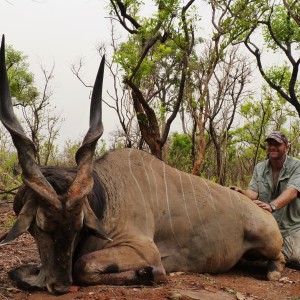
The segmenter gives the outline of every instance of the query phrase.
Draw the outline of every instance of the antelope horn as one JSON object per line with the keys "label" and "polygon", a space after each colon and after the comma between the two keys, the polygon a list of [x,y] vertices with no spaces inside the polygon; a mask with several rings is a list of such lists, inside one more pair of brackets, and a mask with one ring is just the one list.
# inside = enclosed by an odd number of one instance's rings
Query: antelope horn
{"label": "antelope horn", "polygon": [[94,86],[91,100],[90,111],[90,120],[89,129],[85,137],[81,146],[76,153],[75,157],[77,165],[77,174],[72,184],[69,189],[68,194],[68,200],[69,198],[68,206],[71,206],[76,203],[80,200],[90,192],[93,186],[92,171],[93,162],[93,158],[97,142],[103,133],[102,114],[102,90],[104,73],[105,57],[103,56],[100,64]]}
{"label": "antelope horn", "polygon": [[0,53],[0,118],[3,124],[10,133],[14,144],[17,150],[20,165],[22,169],[22,179],[25,184],[39,194],[45,203],[57,209],[60,209],[61,204],[54,189],[53,188],[43,175],[35,159],[36,153],[35,147],[32,141],[26,136],[24,131],[17,119],[13,111],[9,85],[5,63],[5,38],[3,34],[2,39]]}

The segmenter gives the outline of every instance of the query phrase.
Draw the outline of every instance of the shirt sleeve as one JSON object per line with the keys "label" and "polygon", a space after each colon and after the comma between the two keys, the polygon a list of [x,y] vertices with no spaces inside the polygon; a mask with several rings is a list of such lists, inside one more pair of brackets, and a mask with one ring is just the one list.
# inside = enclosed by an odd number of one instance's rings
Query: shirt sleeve
{"label": "shirt sleeve", "polygon": [[253,191],[258,193],[258,188],[257,175],[258,177],[257,170],[257,166],[255,166],[253,174],[250,182],[248,188]]}
{"label": "shirt sleeve", "polygon": [[289,181],[287,185],[287,188],[295,188],[299,193],[300,191],[300,164],[297,164],[297,165],[291,175],[289,179]]}

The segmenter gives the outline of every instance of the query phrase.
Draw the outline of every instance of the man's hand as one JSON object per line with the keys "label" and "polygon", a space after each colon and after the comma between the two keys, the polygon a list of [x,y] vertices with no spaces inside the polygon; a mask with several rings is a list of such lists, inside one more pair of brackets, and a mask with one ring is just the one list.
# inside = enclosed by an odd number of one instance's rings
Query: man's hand
{"label": "man's hand", "polygon": [[[277,198],[272,200],[272,205],[273,203],[276,207],[276,210],[280,210],[281,208],[285,206],[291,202],[296,199],[298,191],[294,188],[288,188],[280,194]],[[272,212],[272,210],[269,204],[258,200],[254,200],[252,201],[260,207],[270,212]]]}
{"label": "man's hand", "polygon": [[243,194],[243,190],[240,188],[236,186],[230,186],[229,188],[233,190]]}
{"label": "man's hand", "polygon": [[272,213],[272,210],[269,203],[266,203],[259,200],[253,200],[253,202],[263,209],[268,211]]}
{"label": "man's hand", "polygon": [[229,188],[246,196],[252,200],[254,200],[258,198],[258,193],[257,193],[253,191],[248,189],[248,190],[241,189],[240,187],[234,186],[229,186]]}

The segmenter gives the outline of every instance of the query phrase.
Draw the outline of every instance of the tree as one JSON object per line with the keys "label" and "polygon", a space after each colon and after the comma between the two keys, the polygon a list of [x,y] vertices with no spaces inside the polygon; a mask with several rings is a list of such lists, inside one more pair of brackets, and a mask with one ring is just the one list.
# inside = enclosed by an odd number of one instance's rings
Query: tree
{"label": "tree", "polygon": [[29,70],[29,66],[26,61],[27,57],[22,52],[14,50],[12,46],[8,45],[6,48],[6,62],[8,77],[10,84],[11,94],[14,105],[17,109],[21,108],[22,113],[25,120],[26,126],[35,145],[37,152],[37,160],[39,164],[47,165],[51,157],[55,151],[54,142],[58,135],[58,130],[57,126],[60,121],[60,117],[51,113],[51,105],[50,100],[52,93],[50,86],[50,82],[53,78],[54,65],[49,72],[41,66],[45,81],[43,89],[41,92],[36,88],[33,75]]}
{"label": "tree", "polygon": [[45,81],[43,89],[40,93],[33,95],[24,101],[21,98],[15,106],[20,107],[26,124],[29,129],[31,138],[36,148],[36,157],[38,164],[47,165],[54,154],[56,150],[54,143],[58,136],[59,132],[59,128],[58,126],[61,121],[60,116],[54,115],[51,111],[51,104],[50,99],[52,95],[50,84],[50,82],[53,78],[54,64],[49,72],[41,66],[41,68]]}
{"label": "tree", "polygon": [[169,133],[170,127],[178,112],[183,99],[189,60],[191,56],[195,42],[194,37],[194,21],[196,17],[195,13],[188,14],[195,0],[192,0],[181,6],[180,1],[176,0],[155,2],[157,12],[150,17],[141,17],[142,2],[136,1],[125,1],[111,0],[111,17],[117,19],[123,28],[129,35],[128,41],[121,43],[114,56],[115,61],[122,66],[124,73],[123,81],[131,89],[133,103],[142,136],[153,154],[162,158],[162,148],[166,141]]}
{"label": "tree", "polygon": [[248,99],[252,92],[248,89],[251,72],[250,64],[246,57],[239,54],[239,50],[236,46],[235,48],[229,48],[224,56],[224,59],[218,63],[218,67],[210,83],[209,92],[209,111],[208,115],[209,123],[209,128],[208,130],[216,151],[217,171],[217,182],[223,185],[225,181],[226,174],[225,173],[226,167],[227,145],[229,141],[229,133],[232,128],[235,117],[241,103],[247,99]]}
{"label": "tree", "polygon": [[295,0],[283,0],[284,5],[286,8],[291,17],[293,18],[299,27],[300,27],[300,5],[299,1]]}
{"label": "tree", "polygon": [[[133,101],[128,87],[122,82],[120,66],[112,61],[112,58],[108,54],[107,47],[103,44],[99,44],[97,51],[101,57],[105,54],[105,62],[106,66],[109,71],[110,78],[112,78],[113,86],[113,92],[107,91],[107,94],[110,100],[106,100],[107,97],[103,97],[103,102],[117,114],[121,128],[117,127],[117,129],[112,132],[111,137],[113,140],[110,147],[117,148],[121,145],[124,147],[129,147],[142,148],[143,141],[139,130],[137,130],[138,126],[136,121],[136,117],[133,106]],[[72,73],[76,76],[85,87],[92,89],[93,85],[88,85],[83,78],[81,72],[83,65],[83,58],[81,58],[78,63],[72,65],[71,69]],[[113,23],[111,26],[111,47],[114,53],[117,51],[115,32]]]}
{"label": "tree", "polygon": [[[249,84],[251,72],[250,64],[246,58],[239,53],[238,47],[228,47],[221,57],[215,64],[210,78],[208,80],[208,71],[210,67],[212,54],[215,50],[213,44],[209,43],[199,58],[199,62],[193,71],[193,77],[189,80],[195,83],[195,89],[191,88],[191,94],[186,102],[187,107],[185,115],[190,114],[192,122],[190,122],[189,126],[185,125],[185,128],[191,128],[191,138],[193,145],[198,142],[197,158],[193,168],[194,175],[201,172],[202,166],[207,149],[212,143],[215,148],[214,152],[217,165],[217,181],[222,184],[225,182],[225,172],[228,138],[241,102],[250,96]],[[198,125],[198,131],[196,130]]]}
{"label": "tree", "polygon": [[[216,159],[218,163],[219,175],[218,183],[223,183],[225,174],[225,160],[223,156],[226,155],[226,146],[227,134],[231,127],[239,104],[248,92],[246,88],[250,74],[250,67],[248,61],[240,56],[238,47],[231,47],[230,28],[227,23],[228,19],[226,18],[227,8],[223,10],[218,6],[218,1],[210,1],[211,15],[211,24],[212,30],[209,38],[205,39],[205,43],[198,51],[199,53],[190,70],[191,75],[188,78],[185,101],[186,111],[190,114],[192,123],[190,126],[191,137],[193,146],[192,151],[192,156],[194,157],[193,174],[198,174],[204,160],[206,151],[212,141],[216,149]],[[181,119],[185,123],[183,111],[182,108]],[[184,132],[188,132],[186,124],[184,125]]]}
{"label": "tree", "polygon": [[249,182],[255,166],[261,160],[265,159],[265,138],[272,130],[279,130],[284,132],[288,137],[292,145],[290,154],[296,157],[299,156],[299,143],[298,139],[299,125],[300,121],[297,114],[294,110],[292,105],[287,102],[279,96],[267,85],[263,87],[261,99],[258,100],[253,97],[243,103],[240,110],[242,126],[230,132],[230,140],[227,151],[231,153],[230,159],[228,162],[228,168],[232,171],[227,173],[229,183],[239,182],[241,186],[246,186]]}
{"label": "tree", "polygon": [[8,78],[10,85],[10,90],[12,99],[14,105],[18,105],[18,103],[24,103],[24,105],[34,98],[38,97],[38,91],[34,84],[34,77],[32,73],[30,73],[28,69],[30,67],[26,61],[27,57],[20,51],[14,50],[11,45],[6,45],[6,65]]}
{"label": "tree", "polygon": [[[223,0],[219,2],[222,7],[228,9],[228,22],[231,28],[231,39],[236,43],[243,43],[255,59],[260,73],[269,86],[273,89],[284,99],[293,105],[300,116],[299,90],[299,75],[300,53],[299,47],[300,43],[299,6],[299,1],[282,0],[254,0],[250,1],[242,0],[235,0],[231,1]],[[282,65],[277,64],[270,68],[267,64],[267,58],[272,53],[280,56]],[[233,25],[230,21],[230,17],[237,20]],[[267,54],[263,51],[263,47],[267,47]],[[263,36],[263,41],[258,37]]]}

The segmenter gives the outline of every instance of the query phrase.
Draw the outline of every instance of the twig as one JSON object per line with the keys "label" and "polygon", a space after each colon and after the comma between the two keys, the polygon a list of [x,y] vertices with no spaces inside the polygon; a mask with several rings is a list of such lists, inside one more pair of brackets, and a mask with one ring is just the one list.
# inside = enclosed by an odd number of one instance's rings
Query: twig
{"label": "twig", "polygon": [[21,265],[22,263],[21,259],[17,256],[15,254],[15,257],[19,262]]}
{"label": "twig", "polygon": [[15,195],[16,193],[13,192],[17,190],[18,190],[20,186],[20,185],[16,187],[9,190],[5,190],[1,188],[0,189],[0,194],[11,194]]}

